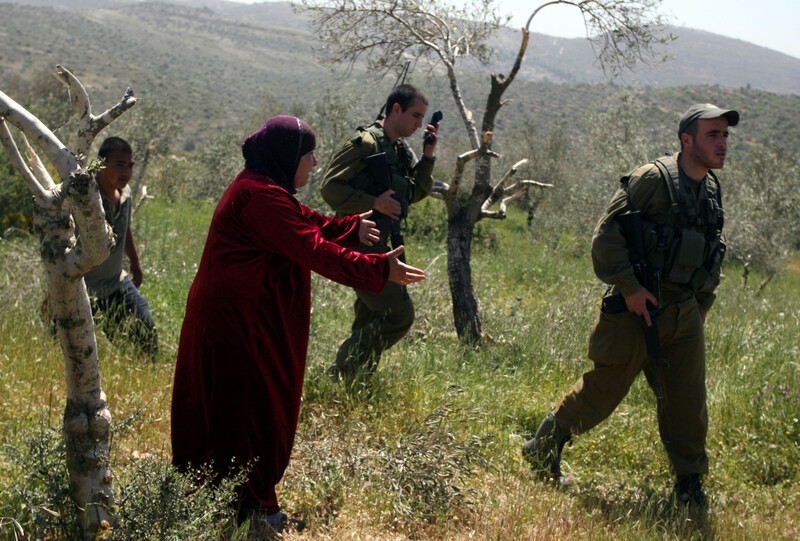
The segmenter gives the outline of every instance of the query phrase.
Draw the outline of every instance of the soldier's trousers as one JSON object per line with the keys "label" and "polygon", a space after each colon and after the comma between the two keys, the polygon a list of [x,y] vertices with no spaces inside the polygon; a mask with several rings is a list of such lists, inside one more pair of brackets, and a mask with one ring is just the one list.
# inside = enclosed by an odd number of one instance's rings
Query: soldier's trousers
{"label": "soldier's trousers", "polygon": [[368,374],[374,372],[380,359],[382,351],[389,348],[406,335],[414,321],[414,307],[406,288],[393,282],[388,282],[383,292],[378,294],[355,290],[357,296],[354,305],[355,316],[350,337],[343,342],[329,371],[336,376],[348,378],[360,372]]}
{"label": "soldier's trousers", "polygon": [[[702,317],[694,296],[669,306],[660,315],[658,320],[662,354],[672,366],[658,369],[665,398],[658,400],[657,409],[660,437],[677,475],[708,473],[708,461],[705,446],[708,424],[706,401],[704,335]],[[555,412],[557,423],[574,434],[586,432],[607,418],[626,395],[639,372],[644,371],[650,385],[654,387],[654,372],[648,355],[640,316],[627,312],[616,314],[600,314],[590,337],[589,356],[594,362],[594,368],[583,375],[557,407]]]}

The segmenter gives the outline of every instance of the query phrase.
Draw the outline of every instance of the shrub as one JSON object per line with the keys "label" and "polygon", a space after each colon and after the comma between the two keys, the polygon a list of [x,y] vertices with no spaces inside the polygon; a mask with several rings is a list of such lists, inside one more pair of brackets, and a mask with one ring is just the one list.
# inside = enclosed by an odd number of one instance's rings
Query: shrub
{"label": "shrub", "polygon": [[469,487],[469,480],[477,468],[486,466],[484,453],[492,437],[480,436],[457,429],[457,425],[468,425],[474,432],[475,424],[483,422],[483,415],[476,411],[464,411],[454,406],[451,397],[445,396],[441,405],[423,419],[409,414],[397,437],[376,434],[375,429],[349,416],[346,422],[330,424],[335,418],[318,412],[309,416],[300,427],[293,460],[283,486],[293,486],[294,499],[313,501],[313,514],[329,518],[337,515],[347,502],[360,501],[377,512],[376,521],[388,519],[394,523],[402,522],[406,528],[443,519],[453,514],[469,510],[474,502],[474,493]]}
{"label": "shrub", "polygon": [[[223,535],[242,533],[234,531],[234,503],[237,489],[244,481],[243,472],[224,479],[216,486],[209,484],[207,471],[178,472],[165,457],[149,456],[136,461],[126,459],[121,463],[111,464],[115,477],[118,509],[113,533],[116,539],[141,541],[150,540],[216,539]],[[72,499],[64,440],[61,430],[47,427],[42,423],[40,427],[6,445],[0,458],[0,469],[5,481],[0,486],[0,516],[24,539],[80,539],[82,535]],[[246,532],[247,523],[241,528]]]}

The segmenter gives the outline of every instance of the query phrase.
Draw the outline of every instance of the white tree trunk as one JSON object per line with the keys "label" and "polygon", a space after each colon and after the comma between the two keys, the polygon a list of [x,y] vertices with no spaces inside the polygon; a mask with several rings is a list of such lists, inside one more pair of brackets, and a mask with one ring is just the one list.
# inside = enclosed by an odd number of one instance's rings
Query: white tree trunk
{"label": "white tree trunk", "polygon": [[[36,205],[35,223],[41,230],[41,253],[48,281],[50,305],[55,320],[64,357],[67,398],[63,422],[67,453],[67,466],[74,491],[72,495],[81,513],[81,522],[86,539],[109,539],[115,509],[112,477],[107,462],[111,416],[102,389],[92,313],[83,277],[84,273],[108,255],[111,238],[108,233],[97,186],[93,176],[84,171],[77,172],[61,186],[68,183],[67,194],[59,208],[44,209]],[[80,241],[75,244],[73,216],[81,232]]]}
{"label": "white tree trunk", "polygon": [[[139,101],[128,88],[121,101],[98,117],[92,115],[88,97],[82,85],[73,75],[59,66],[58,74],[73,92],[80,117],[78,131],[72,153],[37,119],[4,93],[0,92],[0,137],[12,161],[35,196],[34,224],[40,232],[40,251],[48,282],[50,306],[55,320],[64,357],[67,395],[63,426],[67,452],[67,465],[85,539],[110,539],[115,511],[112,475],[107,462],[111,419],[101,381],[92,313],[83,277],[86,272],[106,259],[115,239],[106,221],[98,187],[93,174],[85,169],[86,154],[98,132]],[[59,185],[54,183],[32,148],[28,144],[29,168],[16,146],[5,121],[17,127],[26,139],[32,140],[55,167],[62,181]],[[81,236],[75,237],[76,225]]]}

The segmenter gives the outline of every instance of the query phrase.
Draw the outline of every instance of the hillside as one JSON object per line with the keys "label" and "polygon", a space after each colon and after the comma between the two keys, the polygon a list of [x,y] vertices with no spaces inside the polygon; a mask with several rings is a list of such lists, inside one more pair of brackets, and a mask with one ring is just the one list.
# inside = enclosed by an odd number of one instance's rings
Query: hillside
{"label": "hillside", "polygon": [[[624,84],[640,87],[657,87],[712,84],[735,87],[751,87],[772,92],[788,94],[800,94],[800,59],[743,41],[684,27],[669,28],[669,33],[676,38],[664,52],[673,59],[657,67],[642,67],[624,77]],[[603,83],[607,81],[595,64],[591,46],[587,40],[558,38],[533,32],[529,54],[520,76],[533,81],[563,83]],[[248,4],[218,0],[168,0],[169,3],[202,10],[209,10],[224,17],[262,23],[274,27],[308,30],[304,16],[294,14],[289,2],[267,2]],[[13,3],[43,7],[88,11],[146,3],[139,0],[21,0]],[[506,27],[497,36],[495,46],[497,53],[495,67],[502,69],[513,61],[519,42],[519,30]]]}
{"label": "hillside", "polygon": [[[739,40],[684,27],[671,27],[668,32],[676,38],[662,51],[672,59],[657,66],[638,66],[634,72],[623,75],[618,83],[639,87],[661,88],[678,86],[715,84],[732,87],[749,87],[785,94],[800,94],[800,60],[787,55]],[[531,80],[564,83],[603,84],[606,80],[594,59],[590,43],[584,39],[563,39],[534,33],[521,76]],[[498,65],[509,65],[513,60],[520,39],[519,32],[507,29],[499,36]]]}
{"label": "hillside", "polygon": [[[26,2],[37,6],[0,3],[0,64],[0,88],[20,87],[61,63],[75,70],[98,105],[116,102],[125,86],[131,86],[146,102],[166,104],[181,114],[186,145],[203,140],[218,130],[259,123],[258,112],[270,95],[285,105],[302,104],[307,108],[327,93],[360,97],[355,105],[364,121],[374,115],[392,82],[381,81],[374,92],[365,92],[364,76],[357,71],[345,79],[334,78],[328,68],[314,61],[312,49],[317,44],[303,22],[286,3],[245,4],[197,0],[174,3],[128,2],[87,0]],[[585,40],[566,40],[534,34],[521,78],[510,88],[509,97],[516,98],[498,125],[523,116],[542,126],[560,126],[575,133],[588,110],[598,110],[619,92],[619,84],[631,85],[653,112],[655,122],[670,125],[691,100],[716,100],[761,115],[757,131],[748,126],[747,139],[777,143],[796,151],[800,146],[800,128],[782,118],[795,118],[800,108],[800,60],[746,43],[688,29],[674,29],[679,38],[669,49],[676,59],[657,70],[643,69],[612,85],[596,84],[604,81]],[[462,80],[468,105],[479,114],[486,90],[486,72],[463,66]],[[496,70],[506,70],[517,47],[518,34],[506,29],[497,38]],[[433,102],[445,110],[447,120],[454,119],[448,85],[437,77],[423,82]],[[462,130],[454,120],[444,130]],[[46,3],[72,7],[48,7]],[[689,91],[681,88],[702,85]]]}
{"label": "hillside", "polygon": [[[660,87],[715,84],[734,87],[746,86],[777,93],[800,94],[800,59],[743,41],[684,27],[671,27],[668,32],[676,38],[664,52],[674,59],[655,68],[643,66],[624,77],[624,83],[639,87]],[[526,60],[520,74],[522,78],[539,82],[600,84],[608,82],[596,65],[590,43],[584,39],[566,39],[533,32]],[[251,4],[206,0],[182,0],[187,5],[201,5],[225,16],[261,21],[277,26],[306,29],[303,17],[292,13],[289,3],[275,2]],[[496,38],[497,59],[493,67],[501,70],[513,63],[520,41],[520,33],[518,29],[506,28]]]}

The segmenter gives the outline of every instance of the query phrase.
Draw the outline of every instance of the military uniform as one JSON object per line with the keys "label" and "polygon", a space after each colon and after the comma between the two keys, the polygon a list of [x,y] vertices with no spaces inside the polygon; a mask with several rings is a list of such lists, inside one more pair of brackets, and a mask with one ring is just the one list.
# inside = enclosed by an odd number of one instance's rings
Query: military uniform
{"label": "military uniform", "polygon": [[[709,469],[705,446],[708,423],[706,401],[703,316],[713,304],[725,247],[722,236],[722,213],[719,183],[710,171],[700,183],[691,179],[672,161],[671,175],[664,173],[653,163],[640,167],[622,179],[622,183],[596,228],[592,243],[592,257],[596,275],[625,297],[638,293],[642,286],[634,274],[625,236],[615,216],[627,211],[640,210],[645,224],[645,250],[649,264],[660,270],[663,279],[658,317],[661,352],[671,365],[657,370],[664,393],[657,406],[660,436],[677,475],[704,474]],[[641,316],[624,310],[618,313],[600,313],[590,337],[589,356],[595,367],[583,375],[554,411],[557,424],[572,434],[582,434],[606,419],[626,395],[638,373],[643,370],[650,385],[654,388],[654,368],[648,355]]]}
{"label": "military uniform", "polygon": [[[409,205],[426,197],[431,191],[433,181],[431,176],[434,160],[426,157],[418,162],[413,153],[401,138],[393,144],[378,121],[366,128],[359,128],[332,160],[322,181],[321,194],[325,200],[339,216],[363,213],[373,209],[376,198],[388,189],[388,185],[382,185],[371,178],[364,158],[377,153],[385,152],[392,178],[392,188],[406,211]],[[380,359],[381,352],[399,341],[409,330],[414,320],[414,307],[405,287],[390,281],[382,293],[376,294],[356,289],[355,314],[351,335],[342,345],[330,370],[333,376],[348,377],[360,370],[373,371]],[[390,250],[388,242],[391,229],[391,219],[374,211],[372,217],[381,231],[380,240],[372,246],[360,245],[358,251],[365,253],[386,253]]]}

